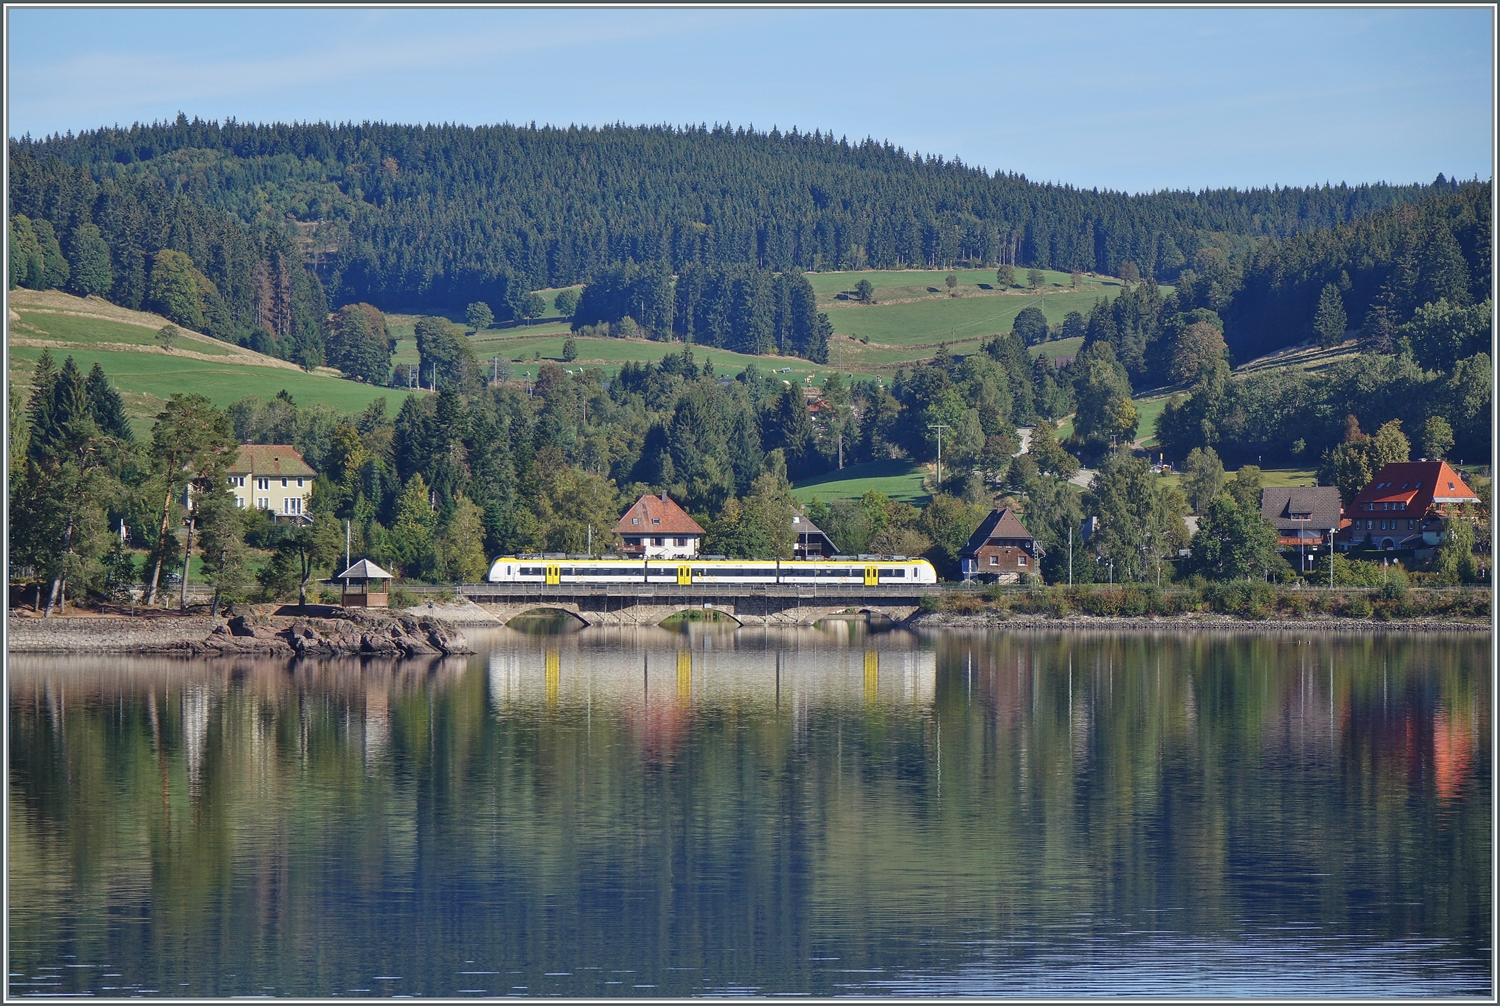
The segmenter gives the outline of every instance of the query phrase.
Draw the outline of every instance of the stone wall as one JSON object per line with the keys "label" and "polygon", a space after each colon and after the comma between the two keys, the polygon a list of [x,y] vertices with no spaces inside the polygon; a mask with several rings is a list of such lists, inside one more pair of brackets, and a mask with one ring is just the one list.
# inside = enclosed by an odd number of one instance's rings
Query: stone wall
{"label": "stone wall", "polygon": [[54,617],[49,619],[12,617],[8,620],[6,646],[11,653],[30,652],[145,652],[186,649],[189,644],[200,644],[214,629],[226,623],[223,618],[153,616],[149,617]]}

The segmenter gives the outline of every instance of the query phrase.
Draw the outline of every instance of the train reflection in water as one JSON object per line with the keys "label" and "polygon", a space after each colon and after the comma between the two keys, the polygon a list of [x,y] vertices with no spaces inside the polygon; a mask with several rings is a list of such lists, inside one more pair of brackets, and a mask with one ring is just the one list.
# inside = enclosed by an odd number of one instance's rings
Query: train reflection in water
{"label": "train reflection in water", "polygon": [[889,648],[786,650],[706,647],[671,649],[594,648],[552,639],[534,648],[494,651],[488,657],[489,691],[497,712],[544,705],[591,708],[700,705],[721,706],[743,703],[833,706],[859,704],[925,707],[934,702],[938,661],[933,650]]}

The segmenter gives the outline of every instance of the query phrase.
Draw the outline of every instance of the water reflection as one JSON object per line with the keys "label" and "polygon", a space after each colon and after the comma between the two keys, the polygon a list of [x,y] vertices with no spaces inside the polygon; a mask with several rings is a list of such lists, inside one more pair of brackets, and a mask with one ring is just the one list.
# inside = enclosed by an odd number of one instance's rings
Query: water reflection
{"label": "water reflection", "polygon": [[13,657],[10,667],[11,993],[242,995],[459,994],[680,995],[744,992],[946,994],[1481,994],[1490,991],[1490,640],[1486,637],[915,635],[836,624],[820,630],[733,632],[708,624],[668,630],[472,634],[479,656],[421,661],[221,661]]}

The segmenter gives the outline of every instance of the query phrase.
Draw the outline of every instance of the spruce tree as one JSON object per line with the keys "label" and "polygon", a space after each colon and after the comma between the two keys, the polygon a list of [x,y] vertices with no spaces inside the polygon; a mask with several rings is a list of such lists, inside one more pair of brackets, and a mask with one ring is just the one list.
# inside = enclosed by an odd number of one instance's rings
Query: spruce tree
{"label": "spruce tree", "polygon": [[112,278],[109,249],[101,235],[98,227],[92,224],[82,224],[74,230],[70,244],[71,256],[71,273],[69,289],[79,296],[103,296],[108,293],[112,284]]}
{"label": "spruce tree", "polygon": [[1348,321],[1341,294],[1337,286],[1330,283],[1325,285],[1319,299],[1313,327],[1319,339],[1320,347],[1327,349],[1336,346],[1343,341]]}
{"label": "spruce tree", "polygon": [[133,441],[133,434],[121,395],[109,382],[100,365],[96,361],[85,381],[85,391],[90,415],[103,434],[128,442]]}

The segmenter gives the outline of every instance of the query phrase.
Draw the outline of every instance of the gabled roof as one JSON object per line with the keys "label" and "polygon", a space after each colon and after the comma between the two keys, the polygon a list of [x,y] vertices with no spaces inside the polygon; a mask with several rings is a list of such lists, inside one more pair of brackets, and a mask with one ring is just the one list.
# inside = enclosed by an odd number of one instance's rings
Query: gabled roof
{"label": "gabled roof", "polygon": [[343,572],[338,574],[334,579],[393,579],[393,575],[372,562],[366,559],[356,563]]}
{"label": "gabled roof", "polygon": [[974,556],[990,537],[1019,538],[1034,538],[1009,508],[992,510],[966,542],[961,555],[966,556]]}
{"label": "gabled roof", "polygon": [[687,536],[701,536],[705,534],[704,529],[666,495],[643,495],[632,507],[628,509],[613,529],[613,533],[624,535]]}
{"label": "gabled roof", "polygon": [[[1270,487],[1262,490],[1260,514],[1280,530],[1338,528],[1342,503],[1336,486],[1318,486],[1314,487]],[[1305,520],[1294,518],[1295,514],[1308,514]]]}
{"label": "gabled roof", "polygon": [[793,532],[800,535],[827,535],[809,519],[804,513],[794,510],[792,517]]}
{"label": "gabled roof", "polygon": [[1405,510],[1423,514],[1433,503],[1477,502],[1478,498],[1453,469],[1442,460],[1393,463],[1385,465],[1368,486],[1352,499],[1345,511],[1351,514],[1365,510],[1368,504],[1405,503]]}
{"label": "gabled roof", "polygon": [[290,445],[276,445],[246,444],[240,446],[234,465],[229,470],[230,474],[245,474],[274,477],[316,477],[316,473],[306,462],[298,451]]}

